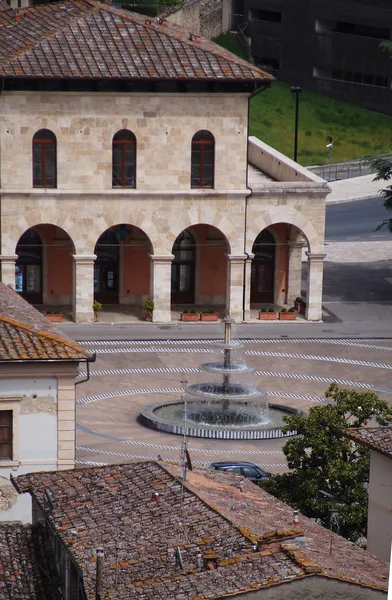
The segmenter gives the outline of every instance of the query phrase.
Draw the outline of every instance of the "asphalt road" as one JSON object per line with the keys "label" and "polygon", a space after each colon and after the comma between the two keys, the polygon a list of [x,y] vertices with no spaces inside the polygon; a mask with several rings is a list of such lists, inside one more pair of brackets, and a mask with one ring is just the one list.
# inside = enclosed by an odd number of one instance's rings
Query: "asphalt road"
{"label": "asphalt road", "polygon": [[380,197],[376,197],[370,200],[353,201],[327,205],[326,214],[326,241],[378,241],[387,240],[392,241],[392,235],[384,227],[381,231],[373,232],[377,225],[387,218],[392,218],[392,213],[383,207],[384,198]]}

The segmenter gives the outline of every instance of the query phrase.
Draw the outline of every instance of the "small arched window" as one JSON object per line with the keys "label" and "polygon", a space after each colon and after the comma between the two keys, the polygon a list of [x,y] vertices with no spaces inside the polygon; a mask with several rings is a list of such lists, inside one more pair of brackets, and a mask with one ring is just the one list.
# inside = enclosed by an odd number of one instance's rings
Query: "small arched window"
{"label": "small arched window", "polygon": [[123,187],[136,188],[136,139],[134,134],[128,130],[120,130],[114,135],[112,145],[112,187]]}
{"label": "small arched window", "polygon": [[193,136],[191,154],[191,188],[214,188],[214,151],[215,141],[213,135],[208,131],[204,130],[200,130]]}
{"label": "small arched window", "polygon": [[53,132],[47,129],[41,129],[34,134],[33,141],[33,187],[56,188],[56,182],[56,137]]}

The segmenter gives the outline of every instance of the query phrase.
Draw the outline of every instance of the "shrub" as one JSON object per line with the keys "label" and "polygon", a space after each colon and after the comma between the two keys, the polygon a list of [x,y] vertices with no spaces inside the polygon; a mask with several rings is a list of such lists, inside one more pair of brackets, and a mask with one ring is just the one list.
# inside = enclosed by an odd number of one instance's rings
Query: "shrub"
{"label": "shrub", "polygon": [[102,310],[102,303],[98,302],[99,301],[94,300],[92,306],[94,312],[100,312],[98,311]]}
{"label": "shrub", "polygon": [[268,311],[270,313],[272,313],[276,311],[272,308],[269,308]]}
{"label": "shrub", "polygon": [[301,297],[296,297],[295,302],[298,302],[296,303],[301,304],[303,300],[302,299]]}
{"label": "shrub", "polygon": [[286,308],[285,308],[283,308],[279,311],[283,313],[288,311],[287,310]]}
{"label": "shrub", "polygon": [[293,313],[291,312],[296,312],[294,307],[290,307],[292,308],[289,308],[288,312]]}
{"label": "shrub", "polygon": [[149,297],[147,297],[144,302],[143,307],[144,311],[148,314],[152,314],[155,307],[154,301]]}

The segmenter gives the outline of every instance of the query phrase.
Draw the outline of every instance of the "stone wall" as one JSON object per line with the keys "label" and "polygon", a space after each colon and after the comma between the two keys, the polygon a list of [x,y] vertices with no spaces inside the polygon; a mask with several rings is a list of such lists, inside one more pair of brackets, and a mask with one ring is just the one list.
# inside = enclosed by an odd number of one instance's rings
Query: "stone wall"
{"label": "stone wall", "polygon": [[167,20],[177,24],[187,29],[193,33],[200,34],[210,39],[217,37],[223,32],[222,25],[222,0],[186,0],[170,14],[166,15]]}
{"label": "stone wall", "polygon": [[211,94],[178,94],[50,93],[25,93],[7,92],[1,94],[1,179],[3,188],[30,190],[32,186],[32,139],[35,132],[42,128],[50,129],[57,137],[57,190],[98,190],[107,192],[112,190],[112,137],[120,129],[129,129],[135,134],[137,142],[137,159],[136,190],[127,190],[128,197],[142,190],[190,190],[191,139],[198,130],[208,129],[215,137],[215,189],[230,190],[244,189],[246,180],[247,122],[247,95]]}

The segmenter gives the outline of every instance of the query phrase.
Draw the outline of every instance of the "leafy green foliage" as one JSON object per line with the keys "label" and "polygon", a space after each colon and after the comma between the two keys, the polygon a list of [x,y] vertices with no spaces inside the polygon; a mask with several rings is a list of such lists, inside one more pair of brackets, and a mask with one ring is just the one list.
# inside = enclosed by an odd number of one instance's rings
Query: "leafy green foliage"
{"label": "leafy green foliage", "polygon": [[[392,137],[392,118],[313,92],[303,89],[300,100],[299,115],[299,163],[303,165],[322,165],[331,162],[329,152],[326,146],[331,136],[334,144],[332,162],[338,162],[362,158],[366,154],[377,154],[390,152]],[[295,99],[290,90],[290,86],[280,81],[274,81],[269,89],[255,95],[250,102],[250,133],[288,156],[293,156]],[[245,52],[235,35],[228,33],[220,36],[213,41],[242,58],[246,59]]]}
{"label": "leafy green foliage", "polygon": [[300,511],[306,516],[316,518],[326,527],[330,527],[336,513],[334,529],[347,538],[354,539],[364,534],[366,528],[367,506],[367,488],[369,473],[370,452],[366,447],[356,444],[343,434],[348,427],[361,427],[373,420],[384,426],[392,419],[392,410],[385,401],[372,392],[358,392],[352,389],[340,388],[335,384],[331,384],[326,393],[327,398],[331,399],[333,403],[310,408],[308,416],[296,415],[286,417],[285,433],[296,429],[298,436],[289,440],[283,448],[290,472],[272,477],[261,484],[264,489]]}

